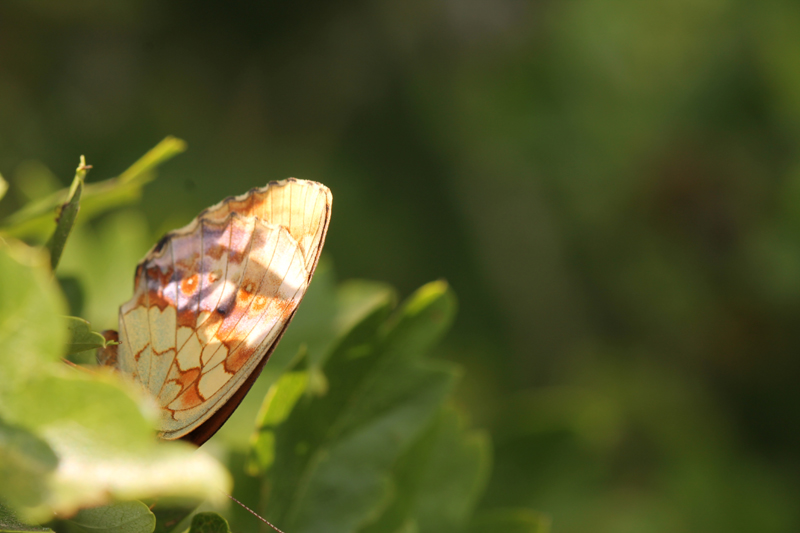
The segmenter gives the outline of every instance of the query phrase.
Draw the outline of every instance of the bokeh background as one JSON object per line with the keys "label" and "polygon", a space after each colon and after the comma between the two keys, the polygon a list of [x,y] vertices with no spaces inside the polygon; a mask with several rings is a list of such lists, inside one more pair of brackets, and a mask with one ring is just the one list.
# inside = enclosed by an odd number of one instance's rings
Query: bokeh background
{"label": "bokeh background", "polygon": [[[322,181],[333,190],[335,202],[326,252],[340,279],[366,278],[390,282],[404,295],[430,279],[447,278],[460,298],[460,315],[440,354],[466,367],[458,397],[476,425],[491,431],[495,466],[482,507],[529,506],[551,515],[554,532],[800,531],[800,327],[800,6],[788,0],[739,1],[729,0],[537,0],[236,1],[80,0],[6,0],[0,3],[0,170],[17,192],[0,206],[2,215],[34,195],[42,164],[67,185],[81,153],[94,165],[89,181],[115,176],[168,133],[187,140],[190,150],[163,167],[158,180],[147,186],[141,206],[152,241],[131,244],[131,267],[160,233],[186,223],[203,208],[225,197],[288,175]],[[124,224],[115,236],[124,242]]]}

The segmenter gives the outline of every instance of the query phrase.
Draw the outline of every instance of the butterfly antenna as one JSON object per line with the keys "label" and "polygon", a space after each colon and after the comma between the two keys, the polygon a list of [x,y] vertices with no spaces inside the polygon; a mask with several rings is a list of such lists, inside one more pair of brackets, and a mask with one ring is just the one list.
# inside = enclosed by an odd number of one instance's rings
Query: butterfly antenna
{"label": "butterfly antenna", "polygon": [[252,510],[237,499],[231,495],[225,493],[226,496],[255,516],[260,520],[279,533],[284,533],[284,532]]}

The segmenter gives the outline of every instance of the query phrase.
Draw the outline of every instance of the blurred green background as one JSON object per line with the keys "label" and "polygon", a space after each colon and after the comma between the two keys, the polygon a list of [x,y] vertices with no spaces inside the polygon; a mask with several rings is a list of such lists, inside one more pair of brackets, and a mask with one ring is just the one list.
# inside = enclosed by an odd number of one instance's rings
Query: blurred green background
{"label": "blurred green background", "polygon": [[[17,205],[35,192],[36,159],[68,185],[81,153],[94,167],[88,182],[114,176],[169,133],[187,140],[190,150],[165,166],[140,203],[153,241],[129,243],[130,270],[156,238],[226,196],[288,176],[318,180],[332,188],[335,205],[326,250],[340,280],[357,277],[388,281],[405,294],[431,279],[447,278],[460,298],[460,315],[442,350],[467,369],[457,396],[477,425],[492,432],[495,467],[482,507],[525,506],[550,514],[554,532],[800,531],[800,386],[800,76],[800,6],[787,0],[557,1],[487,0],[287,1],[243,2],[127,0],[6,0],[0,3],[0,171],[15,187]],[[102,310],[99,327],[114,326],[115,309]],[[14,197],[0,206],[1,216],[14,210]],[[113,237],[124,243],[125,225],[117,225]]]}

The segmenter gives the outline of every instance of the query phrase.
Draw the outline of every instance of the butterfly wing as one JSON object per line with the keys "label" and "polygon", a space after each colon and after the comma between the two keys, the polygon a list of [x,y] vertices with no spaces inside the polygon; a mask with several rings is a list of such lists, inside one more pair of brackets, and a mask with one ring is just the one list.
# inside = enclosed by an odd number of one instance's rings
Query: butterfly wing
{"label": "butterfly wing", "polygon": [[120,371],[131,376],[156,398],[161,408],[160,436],[166,439],[184,438],[201,445],[228,419],[251,386],[290,321],[307,288],[319,258],[330,218],[331,194],[325,186],[314,182],[290,179],[228,199],[202,212],[191,224],[164,237],[137,267],[133,298],[120,308],[120,343],[116,359],[108,358]]}

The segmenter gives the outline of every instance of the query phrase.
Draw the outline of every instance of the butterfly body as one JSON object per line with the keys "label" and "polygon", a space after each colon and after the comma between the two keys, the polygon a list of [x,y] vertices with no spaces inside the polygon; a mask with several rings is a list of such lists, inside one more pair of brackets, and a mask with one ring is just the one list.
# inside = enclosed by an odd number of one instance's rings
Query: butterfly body
{"label": "butterfly body", "polygon": [[228,199],[204,211],[188,225],[161,238],[136,269],[133,299],[120,307],[119,345],[115,353],[107,351],[98,354],[99,363],[110,365],[137,382],[156,399],[161,409],[160,436],[166,439],[184,438],[200,445],[219,428],[243,399],[291,320],[312,277],[326,234],[331,212],[331,192],[323,185],[309,181],[289,179]]}

